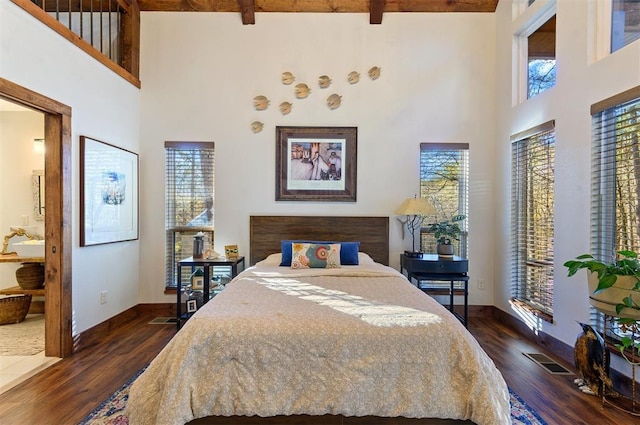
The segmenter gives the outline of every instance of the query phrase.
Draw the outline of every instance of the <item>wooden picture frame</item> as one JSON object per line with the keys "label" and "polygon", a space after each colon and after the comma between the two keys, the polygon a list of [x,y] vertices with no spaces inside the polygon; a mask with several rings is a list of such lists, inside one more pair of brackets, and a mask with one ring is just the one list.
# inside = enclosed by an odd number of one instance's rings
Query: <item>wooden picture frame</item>
{"label": "wooden picture frame", "polygon": [[238,246],[236,245],[225,245],[225,258],[230,259],[237,259],[239,256]]}
{"label": "wooden picture frame", "polygon": [[276,131],[276,201],[311,201],[356,202],[357,152],[357,127],[285,127],[277,126]]}
{"label": "wooden picture frame", "polygon": [[138,154],[86,136],[80,136],[80,246],[87,246],[134,240],[138,240]]}

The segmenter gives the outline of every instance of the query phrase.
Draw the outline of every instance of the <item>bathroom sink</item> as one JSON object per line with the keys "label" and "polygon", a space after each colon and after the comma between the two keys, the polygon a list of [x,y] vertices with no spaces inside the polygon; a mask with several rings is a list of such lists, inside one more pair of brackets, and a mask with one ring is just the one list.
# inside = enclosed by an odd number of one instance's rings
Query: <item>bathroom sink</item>
{"label": "bathroom sink", "polygon": [[44,240],[28,240],[26,241],[18,242],[12,244],[13,249],[19,257],[45,257],[44,251],[45,247]]}

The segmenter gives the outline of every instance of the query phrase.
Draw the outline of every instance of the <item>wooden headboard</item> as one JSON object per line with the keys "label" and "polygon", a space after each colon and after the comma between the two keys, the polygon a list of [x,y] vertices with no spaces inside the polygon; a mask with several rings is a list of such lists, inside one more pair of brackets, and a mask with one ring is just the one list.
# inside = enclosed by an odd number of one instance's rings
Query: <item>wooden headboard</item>
{"label": "wooden headboard", "polygon": [[385,265],[389,265],[389,217],[323,216],[250,216],[250,266],[265,258],[270,254],[281,252],[281,240],[289,240],[346,241],[360,241],[360,251],[367,253],[375,261]]}

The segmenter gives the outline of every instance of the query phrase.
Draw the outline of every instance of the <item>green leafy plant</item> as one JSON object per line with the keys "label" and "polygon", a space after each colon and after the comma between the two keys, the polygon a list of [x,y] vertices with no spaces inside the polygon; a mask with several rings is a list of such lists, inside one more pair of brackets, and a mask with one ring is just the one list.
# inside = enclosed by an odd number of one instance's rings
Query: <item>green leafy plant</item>
{"label": "green leafy plant", "polygon": [[[618,258],[612,263],[606,263],[597,260],[590,254],[584,254],[577,257],[564,263],[564,266],[568,268],[568,276],[573,276],[579,269],[584,269],[598,274],[598,285],[593,293],[598,293],[614,286],[617,280],[618,276],[630,276],[635,277],[636,282],[631,291],[640,292],[640,263],[636,252],[628,250],[618,251]],[[624,308],[630,308],[640,310],[640,305],[634,301],[631,294],[622,299],[616,306],[616,311],[619,315]]]}
{"label": "green leafy plant", "polygon": [[439,244],[450,245],[453,240],[459,240],[461,229],[459,225],[459,222],[465,219],[466,215],[455,215],[451,219],[433,223],[427,224],[425,229],[426,233],[432,233]]}
{"label": "green leafy plant", "polygon": [[[640,358],[640,342],[637,338],[640,334],[640,324],[637,320],[626,318],[617,318],[616,321],[619,327],[620,331],[626,335],[621,338],[620,343],[615,345],[620,352],[623,358],[629,363],[638,365],[640,362],[635,359]],[[627,357],[627,353],[631,353],[631,358]]]}
{"label": "green leafy plant", "polygon": [[[598,284],[593,293],[599,293],[615,286],[619,276],[628,276],[636,279],[635,284],[628,289],[628,295],[622,298],[615,306],[616,313],[620,315],[624,308],[640,310],[640,306],[632,297],[633,292],[640,292],[640,263],[637,252],[627,250],[617,252],[617,259],[611,263],[606,263],[597,260],[590,254],[584,254],[564,263],[564,266],[568,268],[568,276],[573,276],[579,269],[585,269],[593,273],[597,273],[598,279]],[[622,333],[619,343],[615,345],[624,359],[633,364],[640,364],[637,360],[640,356],[640,341],[638,337],[640,333],[640,322],[634,318],[622,317],[617,317],[613,319]]]}

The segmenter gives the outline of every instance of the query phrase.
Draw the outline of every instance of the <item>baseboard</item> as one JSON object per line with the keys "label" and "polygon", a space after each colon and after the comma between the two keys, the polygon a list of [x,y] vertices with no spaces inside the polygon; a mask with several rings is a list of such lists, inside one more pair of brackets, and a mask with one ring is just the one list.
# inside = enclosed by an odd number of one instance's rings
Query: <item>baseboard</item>
{"label": "baseboard", "polygon": [[174,303],[161,303],[157,304],[140,304],[132,307],[80,333],[73,338],[73,353],[89,348],[104,340],[114,329],[125,325],[133,319],[141,315],[172,316],[176,316],[176,308]]}
{"label": "baseboard", "polygon": [[[575,371],[574,360],[574,347],[567,344],[545,333],[538,330],[534,332],[520,320],[509,314],[494,306],[488,307],[493,310],[493,317],[500,322],[511,328],[531,341],[542,347],[546,348],[562,361],[569,369]],[[619,392],[628,396],[632,395],[632,379],[616,370],[611,368],[609,374],[615,388]],[[619,354],[612,352],[613,356]],[[636,383],[640,386],[640,381]]]}

